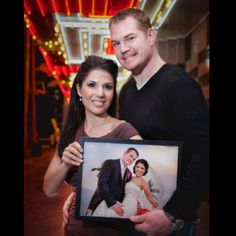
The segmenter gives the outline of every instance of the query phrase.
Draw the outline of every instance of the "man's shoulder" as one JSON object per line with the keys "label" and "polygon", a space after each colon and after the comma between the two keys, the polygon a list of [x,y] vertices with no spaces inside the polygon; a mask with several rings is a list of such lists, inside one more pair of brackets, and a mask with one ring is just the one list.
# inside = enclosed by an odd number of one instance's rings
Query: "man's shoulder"
{"label": "man's shoulder", "polygon": [[113,163],[111,164],[118,162],[120,160],[118,159],[106,159],[104,162],[104,164],[108,164]]}
{"label": "man's shoulder", "polygon": [[128,78],[128,79],[124,84],[121,89],[121,93],[122,92],[126,90],[130,87],[131,87],[135,85],[135,81],[134,81],[133,77],[132,77]]}
{"label": "man's shoulder", "polygon": [[192,77],[181,68],[179,66],[171,64],[166,64],[165,71],[161,74],[161,78],[158,85],[160,86],[161,83],[162,87],[162,92],[164,87],[165,88],[168,89],[166,90],[172,93],[173,90],[177,90],[176,91],[180,90],[184,87],[189,86],[194,86],[192,87],[198,86],[198,84],[194,78]]}
{"label": "man's shoulder", "polygon": [[129,78],[121,88],[119,95],[119,108],[123,107],[124,105],[127,94],[132,94],[132,91],[136,91],[132,88],[135,88],[135,84],[134,80],[135,79]]}
{"label": "man's shoulder", "polygon": [[177,81],[180,83],[182,82],[183,83],[190,82],[194,82],[194,81],[193,77],[189,76],[191,75],[187,73],[184,69],[177,65],[169,64],[167,64],[167,66],[168,76],[170,80],[168,80],[174,83]]}

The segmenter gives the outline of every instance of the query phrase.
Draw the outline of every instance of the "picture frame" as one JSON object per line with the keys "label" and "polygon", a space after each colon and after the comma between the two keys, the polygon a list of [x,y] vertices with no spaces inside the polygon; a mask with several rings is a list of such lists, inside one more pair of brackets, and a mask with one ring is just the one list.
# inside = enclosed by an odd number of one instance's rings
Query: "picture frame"
{"label": "picture frame", "polygon": [[[83,149],[83,154],[84,162],[78,167],[77,178],[75,219],[94,221],[128,221],[131,213],[134,214],[133,209],[131,211],[131,204],[127,204],[128,196],[135,199],[130,202],[139,202],[139,206],[135,214],[141,214],[155,209],[147,197],[141,186],[133,183],[138,180],[138,172],[135,165],[137,160],[144,159],[148,164],[148,169],[146,174],[142,177],[141,183],[148,183],[149,189],[153,196],[159,207],[163,207],[171,197],[176,188],[181,165],[182,147],[182,143],[173,141],[142,140],[106,139],[100,138],[80,137],[80,143]],[[113,189],[111,194],[115,193],[120,188],[124,190],[124,195],[123,200],[116,200],[121,204],[125,213],[121,216],[117,215],[113,209],[107,205],[106,200],[100,196],[104,189],[101,184],[118,176],[117,171],[123,172],[122,170],[114,169],[114,165],[104,170],[106,163],[120,163],[120,159],[129,148],[134,148],[139,154],[137,159],[127,166],[129,170],[128,172],[133,173],[130,177],[131,181],[126,182],[122,188],[121,183],[117,183],[117,186]],[[100,202],[93,211],[90,203],[94,203],[95,196],[98,192],[97,189],[101,190],[99,191]],[[106,192],[109,186],[114,186],[114,182],[113,185],[106,185]],[[135,192],[136,196],[132,196],[132,191]],[[139,165],[144,167],[141,162]],[[135,156],[135,152],[131,152]],[[104,178],[104,173],[106,177]],[[106,176],[110,175],[111,177]],[[99,179],[99,188],[98,186]]]}

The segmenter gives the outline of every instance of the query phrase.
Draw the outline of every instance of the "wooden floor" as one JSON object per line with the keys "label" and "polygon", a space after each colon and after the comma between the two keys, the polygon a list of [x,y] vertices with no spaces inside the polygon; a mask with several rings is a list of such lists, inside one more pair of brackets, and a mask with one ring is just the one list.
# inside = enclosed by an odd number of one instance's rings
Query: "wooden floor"
{"label": "wooden floor", "polygon": [[[43,178],[45,172],[54,152],[54,148],[44,148],[41,157],[29,157],[24,160],[24,236],[63,236],[63,231],[61,230],[62,214],[62,208],[64,201],[68,195],[71,191],[67,185],[63,186],[60,193],[57,197],[51,198],[46,197],[42,190]],[[208,203],[204,202],[201,207],[200,212],[200,225],[199,229],[198,236],[209,236],[209,208]]]}
{"label": "wooden floor", "polygon": [[66,198],[70,192],[69,187],[65,185],[61,190],[59,195],[54,198],[49,198],[44,194],[42,189],[43,183],[43,177],[53,154],[54,149],[48,149],[44,150],[41,157],[34,157],[25,159],[24,168],[24,236],[63,236],[63,231],[61,230],[62,214],[62,209],[63,203]]}

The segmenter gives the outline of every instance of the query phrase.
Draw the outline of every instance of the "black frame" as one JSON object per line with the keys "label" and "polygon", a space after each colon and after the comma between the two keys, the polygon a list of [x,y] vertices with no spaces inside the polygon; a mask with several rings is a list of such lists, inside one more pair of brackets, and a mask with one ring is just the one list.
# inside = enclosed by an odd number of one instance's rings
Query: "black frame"
{"label": "black frame", "polygon": [[[108,139],[100,138],[80,137],[80,143],[84,151],[84,163],[78,167],[78,178],[76,192],[76,201],[75,218],[80,220],[113,221],[128,221],[128,218],[112,217],[98,217],[85,215],[85,211],[94,191],[95,191],[97,183],[97,173],[91,173],[88,171],[96,170],[97,164],[100,163],[100,167],[103,161],[109,159],[119,159],[125,150],[129,147],[137,148],[140,154],[138,159],[144,157],[149,163],[150,167],[152,167],[152,177],[158,176],[159,182],[158,180],[159,186],[156,192],[159,193],[159,202],[163,206],[169,199],[175,190],[177,183],[180,171],[182,151],[182,142],[149,140],[140,140]],[[96,155],[96,159],[92,159],[94,155]],[[157,182],[154,177],[153,183]],[[168,187],[163,184],[165,183],[167,182]],[[159,158],[152,158],[157,155]],[[166,181],[162,181],[164,177]],[[144,156],[146,152],[148,155]],[[129,169],[132,170],[133,166]],[[167,160],[166,157],[170,157]],[[166,166],[164,168],[160,166]]]}

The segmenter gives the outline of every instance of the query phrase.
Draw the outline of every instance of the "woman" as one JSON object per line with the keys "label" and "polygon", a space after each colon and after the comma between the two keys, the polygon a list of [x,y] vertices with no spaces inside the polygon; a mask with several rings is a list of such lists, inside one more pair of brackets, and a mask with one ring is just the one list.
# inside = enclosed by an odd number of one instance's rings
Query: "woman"
{"label": "woman", "polygon": [[144,191],[145,195],[150,203],[151,203],[154,209],[151,210],[153,210],[158,207],[158,204],[156,200],[153,196],[150,190],[148,182],[142,177],[148,172],[149,165],[148,162],[144,159],[138,159],[135,163],[133,170],[133,172],[135,175],[127,184],[126,182],[125,191],[125,195],[123,200],[122,203],[124,210],[124,214],[121,216],[117,215],[113,209],[107,207],[105,201],[102,201],[101,203],[96,209],[93,214],[93,216],[108,217],[117,217],[128,218],[133,215],[137,214],[137,203],[142,190]]}
{"label": "woman", "polygon": [[[78,141],[80,136],[98,137],[107,138],[141,139],[137,131],[128,123],[114,118],[116,111],[116,80],[118,69],[118,65],[111,60],[102,58],[97,56],[89,56],[81,65],[72,85],[70,101],[66,120],[62,130],[57,149],[51,161],[44,177],[44,184],[43,188],[46,195],[50,197],[55,196],[58,192],[65,180],[70,185],[75,189],[77,178],[77,167],[83,162],[82,149]],[[76,236],[81,235],[98,235],[99,230],[102,235],[121,235],[118,230],[112,228],[105,224],[99,227],[95,224],[91,223],[86,228],[84,222],[80,221],[74,219],[75,209],[75,199],[74,197],[69,217],[69,221],[65,229],[65,235],[72,235]]]}

